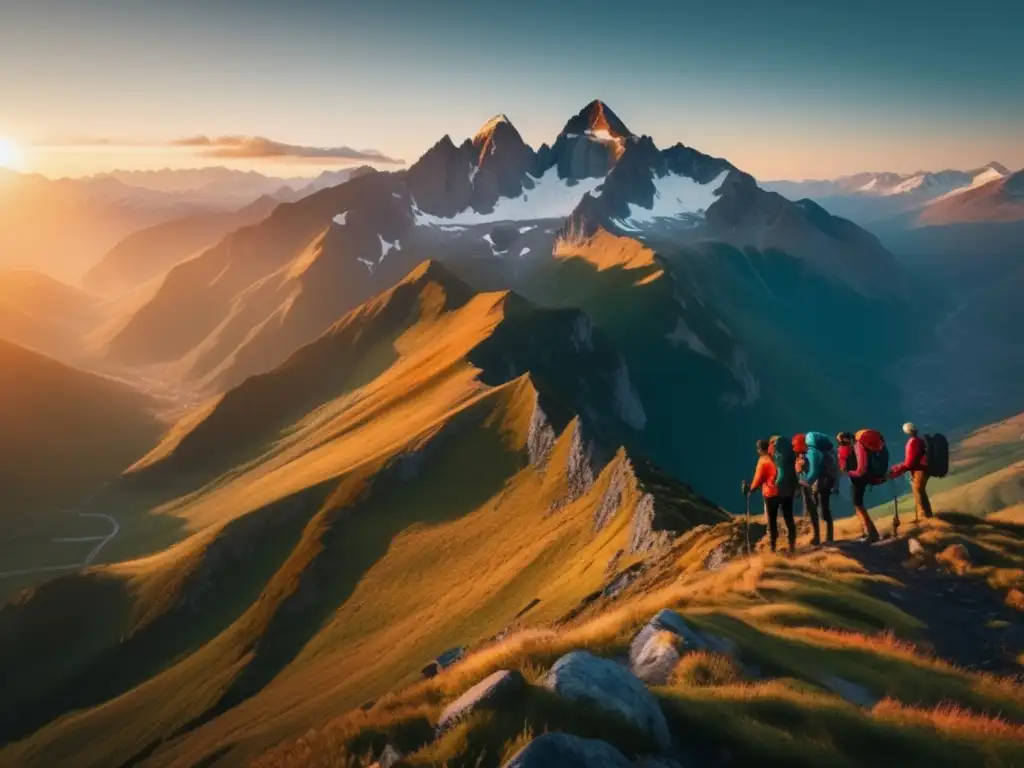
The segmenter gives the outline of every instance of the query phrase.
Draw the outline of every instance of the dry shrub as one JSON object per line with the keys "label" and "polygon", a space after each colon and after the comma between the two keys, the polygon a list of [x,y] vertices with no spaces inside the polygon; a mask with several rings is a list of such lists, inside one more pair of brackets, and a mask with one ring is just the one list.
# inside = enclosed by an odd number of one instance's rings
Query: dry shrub
{"label": "dry shrub", "polygon": [[965,546],[961,544],[951,544],[936,556],[937,561],[945,565],[959,575],[964,575],[969,572],[972,566],[972,561],[969,553]]}
{"label": "dry shrub", "polygon": [[1024,591],[1013,587],[1007,594],[1005,600],[1006,605],[1018,611],[1024,612]]}
{"label": "dry shrub", "polygon": [[734,684],[740,681],[742,674],[738,665],[732,657],[719,653],[707,651],[696,651],[687,654],[678,662],[671,675],[670,681],[678,685],[699,686],[721,686]]}

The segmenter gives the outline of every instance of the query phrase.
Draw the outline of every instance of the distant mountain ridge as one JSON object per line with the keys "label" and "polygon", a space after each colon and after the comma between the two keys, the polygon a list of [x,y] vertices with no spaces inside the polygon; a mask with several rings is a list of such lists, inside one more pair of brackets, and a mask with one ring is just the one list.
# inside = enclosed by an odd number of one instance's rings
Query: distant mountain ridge
{"label": "distant mountain ridge", "polygon": [[946,199],[1009,177],[1012,172],[1004,165],[994,161],[975,169],[965,170],[920,171],[908,174],[885,173],[860,173],[829,180],[783,181],[764,181],[761,185],[794,200],[810,198],[836,214],[849,218],[863,225],[880,222],[900,216],[908,216],[939,200]]}

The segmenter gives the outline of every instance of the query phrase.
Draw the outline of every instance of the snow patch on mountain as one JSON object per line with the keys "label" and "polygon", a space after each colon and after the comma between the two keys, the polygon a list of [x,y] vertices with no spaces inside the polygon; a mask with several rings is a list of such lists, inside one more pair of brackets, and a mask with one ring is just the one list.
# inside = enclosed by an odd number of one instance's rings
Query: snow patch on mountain
{"label": "snow patch on mountain", "polygon": [[571,214],[584,195],[596,191],[604,182],[604,177],[583,179],[573,183],[559,177],[557,167],[553,166],[539,178],[530,177],[534,183],[534,187],[513,198],[499,198],[492,212],[482,214],[469,207],[449,218],[436,216],[414,209],[416,223],[424,226],[470,225],[508,221],[523,221],[564,218]]}
{"label": "snow patch on mountain", "polygon": [[733,349],[732,363],[729,367],[732,374],[743,390],[742,396],[731,393],[722,396],[722,402],[727,407],[750,407],[759,400],[761,395],[760,382],[749,369],[745,351],[739,347]]}
{"label": "snow patch on mountain", "polygon": [[380,261],[382,262],[385,256],[392,250],[401,251],[400,240],[395,240],[392,244],[385,240],[382,236],[378,235],[381,247],[381,252]]}
{"label": "snow patch on mountain", "polygon": [[638,224],[650,223],[658,219],[671,218],[682,216],[703,216],[704,212],[717,200],[717,194],[729,171],[725,170],[705,185],[687,176],[671,173],[659,178],[654,178],[655,194],[651,209],[630,203],[627,229],[635,229]]}
{"label": "snow patch on mountain", "polygon": [[340,213],[333,217],[333,222],[341,226],[346,226],[347,217],[349,210],[344,212]]}
{"label": "snow patch on mountain", "polygon": [[643,429],[646,424],[646,414],[638,392],[632,384],[625,361],[620,359],[615,376],[615,408],[619,417],[633,428],[639,430]]}
{"label": "snow patch on mountain", "polygon": [[523,247],[520,252],[518,256],[522,257],[530,253],[530,248],[528,247]]}
{"label": "snow patch on mountain", "polygon": [[700,355],[713,359],[714,355],[692,329],[687,325],[682,317],[678,317],[676,326],[673,331],[666,335],[666,340],[675,347],[684,344],[692,351]]}
{"label": "snow patch on mountain", "polygon": [[970,184],[964,185],[936,198],[934,202],[951,198],[977,188],[996,181],[1002,180],[1007,175],[994,168],[987,168],[980,173],[974,176]]}

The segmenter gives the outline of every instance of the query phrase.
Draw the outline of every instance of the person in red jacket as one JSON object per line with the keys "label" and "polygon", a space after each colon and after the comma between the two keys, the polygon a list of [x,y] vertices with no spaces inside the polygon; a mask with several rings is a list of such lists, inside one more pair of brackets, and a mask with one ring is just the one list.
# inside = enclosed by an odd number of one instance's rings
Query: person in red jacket
{"label": "person in red jacket", "polygon": [[919,436],[916,426],[909,422],[903,425],[903,431],[909,438],[906,444],[904,461],[892,467],[889,474],[894,480],[907,472],[911,472],[911,484],[918,514],[930,519],[933,514],[926,488],[928,479],[928,461],[925,440]]}
{"label": "person in red jacket", "polygon": [[769,440],[757,440],[756,447],[759,457],[752,482],[748,484],[744,482],[742,490],[746,496],[759,489],[762,491],[769,532],[771,551],[776,552],[778,536],[778,516],[781,509],[787,529],[789,552],[795,552],[796,525],[793,514],[793,493],[781,494],[776,482],[777,469],[771,455]]}

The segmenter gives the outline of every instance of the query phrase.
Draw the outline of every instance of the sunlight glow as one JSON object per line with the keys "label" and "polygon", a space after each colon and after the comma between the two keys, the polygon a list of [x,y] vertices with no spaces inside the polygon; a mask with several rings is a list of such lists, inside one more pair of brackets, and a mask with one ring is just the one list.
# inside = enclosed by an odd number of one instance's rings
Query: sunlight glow
{"label": "sunlight glow", "polygon": [[23,154],[16,144],[8,140],[0,138],[0,167],[4,168],[13,169],[19,168],[23,158]]}

